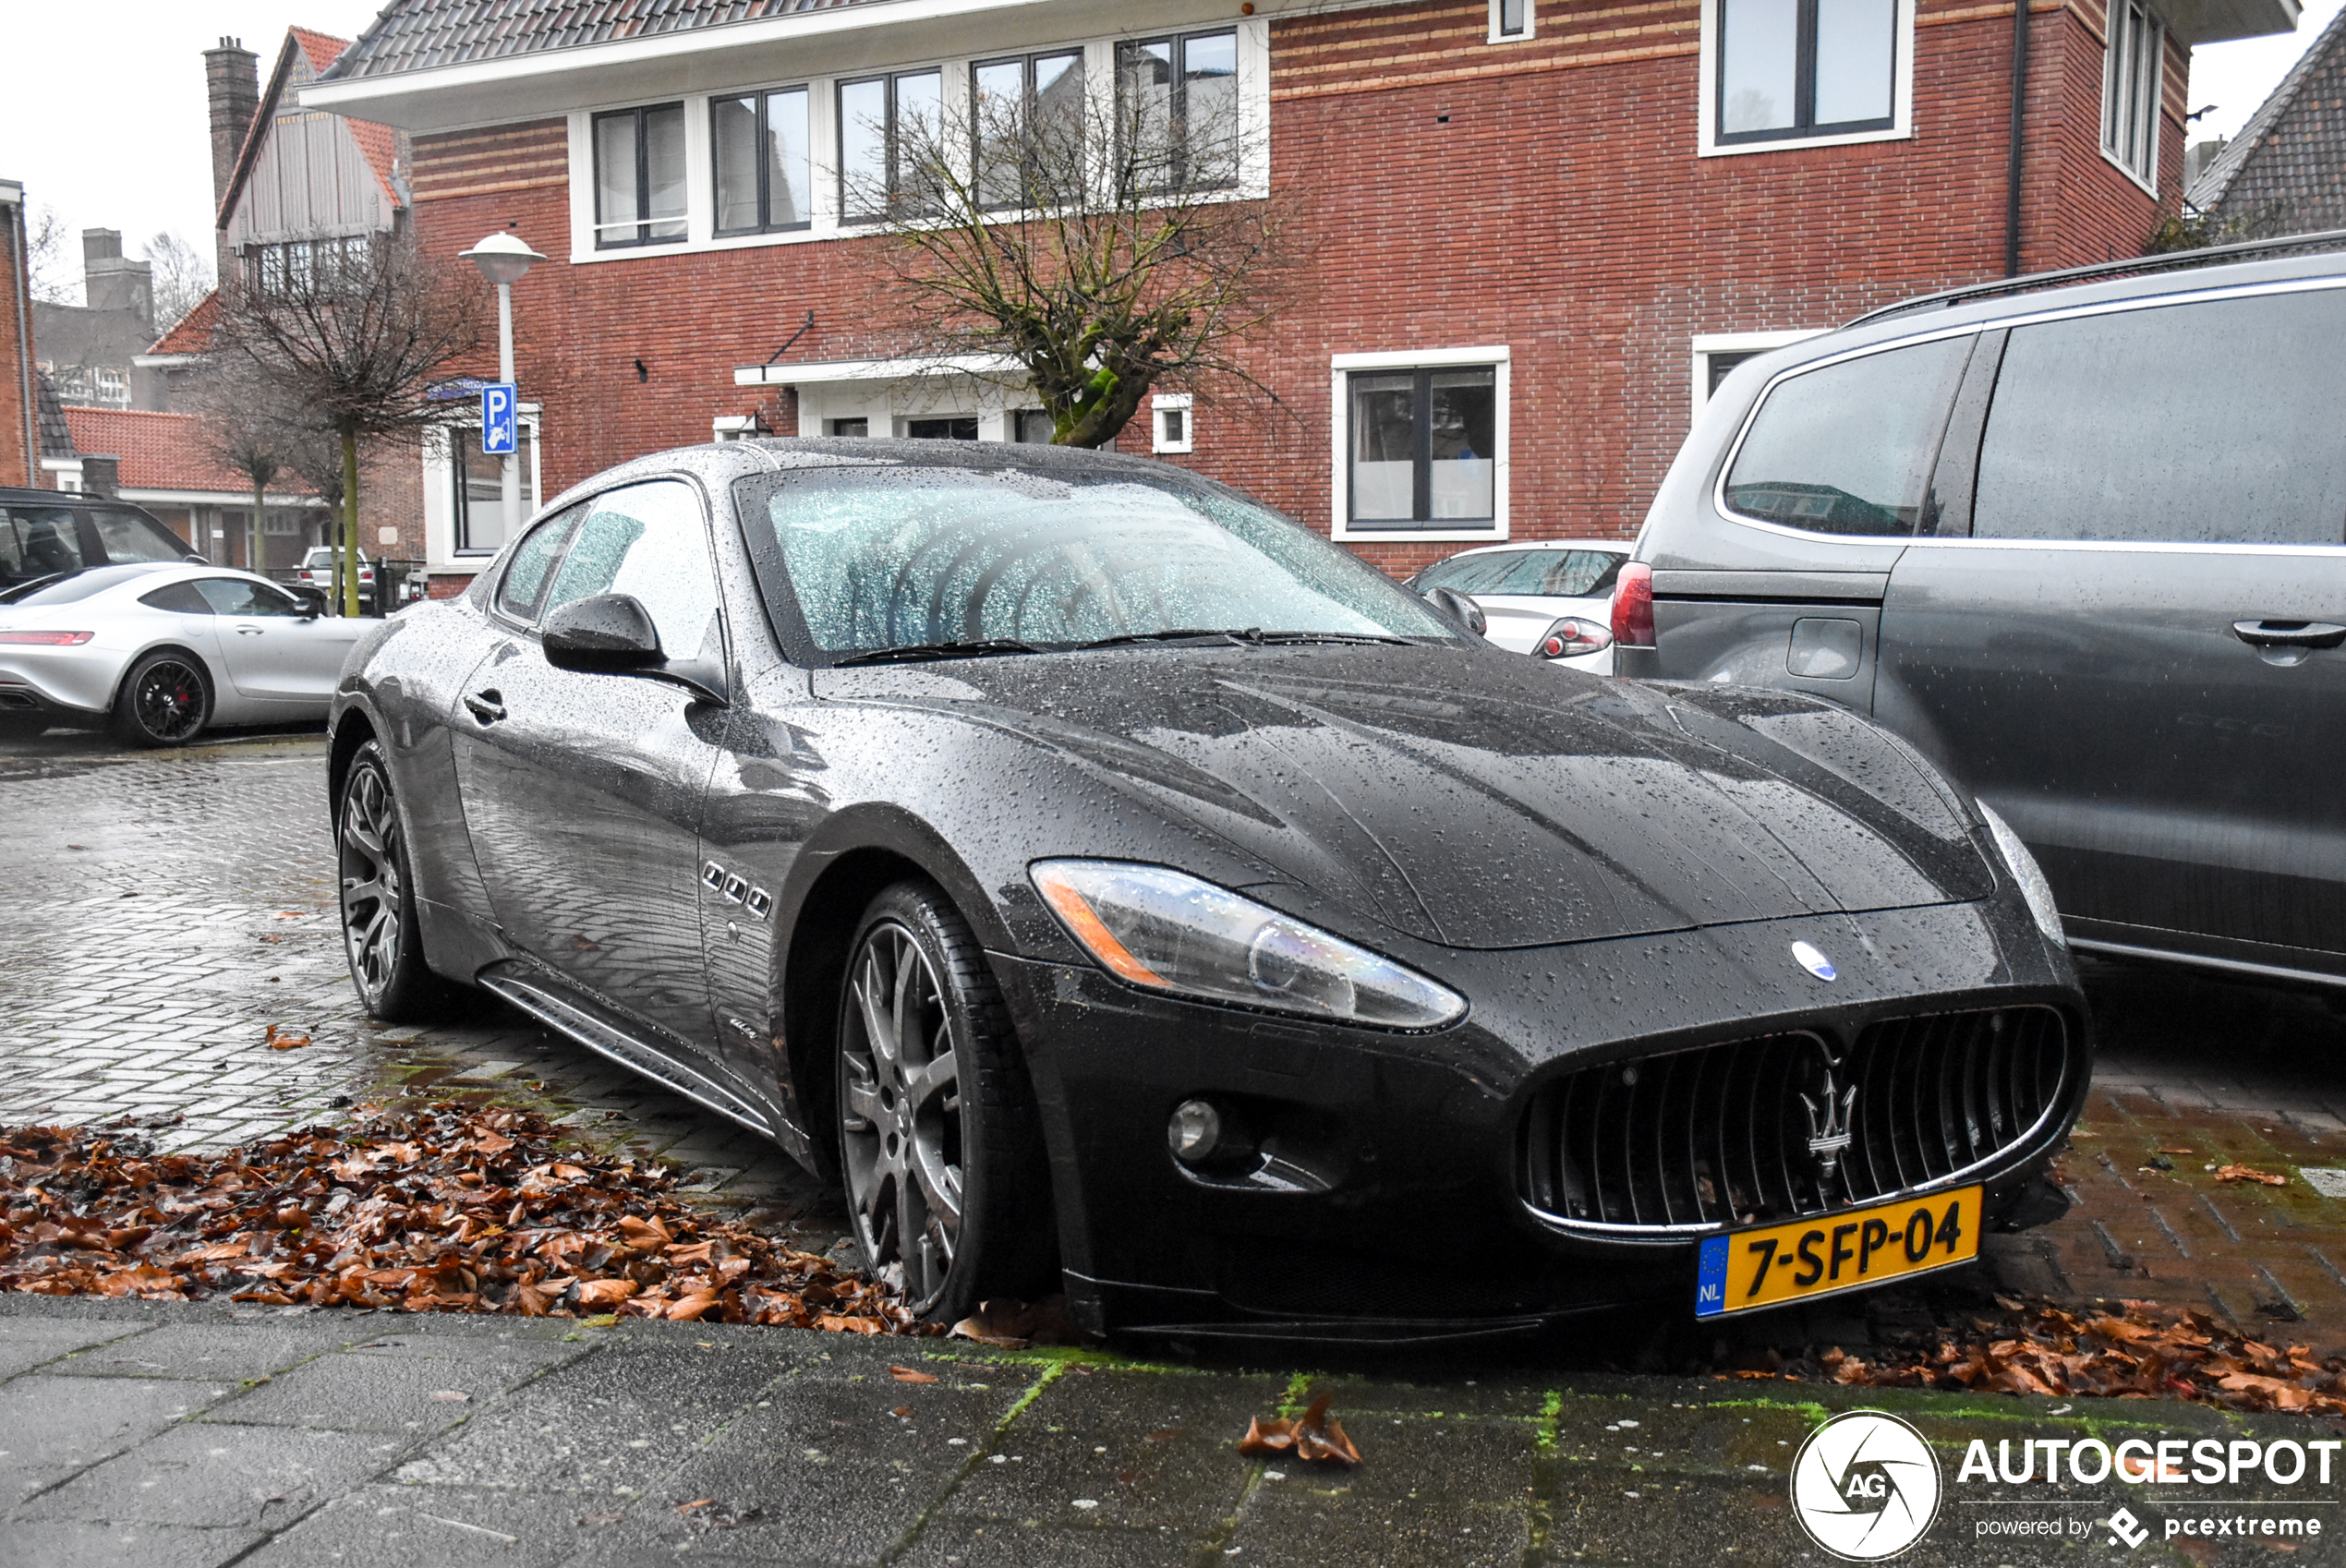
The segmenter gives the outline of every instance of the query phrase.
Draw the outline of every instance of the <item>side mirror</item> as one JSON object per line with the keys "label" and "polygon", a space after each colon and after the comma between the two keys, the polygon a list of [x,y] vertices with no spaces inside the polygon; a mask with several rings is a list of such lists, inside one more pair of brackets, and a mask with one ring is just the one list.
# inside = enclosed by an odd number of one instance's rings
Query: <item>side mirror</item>
{"label": "side mirror", "polygon": [[1483,611],[1470,597],[1452,588],[1438,586],[1425,591],[1424,597],[1433,607],[1475,636],[1481,637],[1487,633],[1487,620]]}
{"label": "side mirror", "polygon": [[622,673],[653,669],[666,662],[655,625],[642,604],[630,595],[606,594],[587,597],[560,607],[548,618],[541,635],[546,660],[555,668],[586,672]]}
{"label": "side mirror", "polygon": [[286,590],[300,603],[303,619],[316,619],[324,615],[327,606],[327,597],[323,591],[310,585],[297,584],[287,585]]}

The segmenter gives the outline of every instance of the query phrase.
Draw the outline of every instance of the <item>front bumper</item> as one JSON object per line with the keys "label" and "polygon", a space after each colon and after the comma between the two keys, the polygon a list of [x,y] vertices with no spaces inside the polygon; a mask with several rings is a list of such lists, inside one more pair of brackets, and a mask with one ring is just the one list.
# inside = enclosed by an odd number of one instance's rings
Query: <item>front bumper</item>
{"label": "front bumper", "polygon": [[[1691,1319],[1700,1236],[1626,1236],[1580,1231],[1532,1210],[1518,1175],[1527,1108],[1544,1084],[1588,1066],[1806,1028],[1850,1038],[1870,1022],[1946,1012],[2042,1005],[2062,1014],[2074,1061],[2050,1115],[1953,1185],[1984,1183],[1989,1221],[2043,1218],[2036,1180],[2077,1114],[2091,1072],[2085,1006],[2065,957],[2048,946],[2013,899],[1974,904],[1775,921],[1533,950],[1427,953],[1388,947],[1470,997],[1473,1011],[1456,1027],[1415,1037],[1296,1022],[1140,994],[1091,969],[996,957],[1045,1115],[1071,1305],[1080,1322],[1098,1331],[1397,1341],[1518,1332],[1594,1311],[1652,1302]],[[1212,1099],[1253,1129],[1262,1157],[1203,1174],[1176,1163],[1164,1136],[1174,1107],[1193,1095]],[[1834,955],[1837,978],[1820,983],[1788,957],[1796,939]]]}

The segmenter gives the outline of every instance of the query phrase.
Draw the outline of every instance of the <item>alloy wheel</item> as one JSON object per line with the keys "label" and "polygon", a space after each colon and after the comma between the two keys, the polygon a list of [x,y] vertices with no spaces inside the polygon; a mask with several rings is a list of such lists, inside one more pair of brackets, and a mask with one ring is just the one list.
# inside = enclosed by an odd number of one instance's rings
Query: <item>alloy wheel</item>
{"label": "alloy wheel", "polygon": [[961,1090],[954,1028],[937,973],[911,931],[890,920],[870,929],[853,960],[840,1044],[840,1128],[849,1202],[872,1266],[898,1284],[915,1312],[927,1309],[944,1291],[961,1230],[963,1184]]}
{"label": "alloy wheel", "polygon": [[345,795],[339,842],[341,904],[345,937],[352,969],[370,998],[380,996],[391,983],[398,962],[401,931],[401,882],[398,819],[386,781],[377,767],[363,766],[354,770]]}
{"label": "alloy wheel", "polygon": [[200,675],[187,664],[176,658],[154,659],[143,668],[133,694],[133,705],[140,726],[154,739],[166,742],[183,740],[194,734],[203,720],[204,695]]}

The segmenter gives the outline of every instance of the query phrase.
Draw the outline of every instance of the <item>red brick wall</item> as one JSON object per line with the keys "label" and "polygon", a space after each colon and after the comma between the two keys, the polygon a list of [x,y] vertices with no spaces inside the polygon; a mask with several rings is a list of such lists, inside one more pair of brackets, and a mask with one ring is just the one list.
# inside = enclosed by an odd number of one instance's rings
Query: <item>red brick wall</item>
{"label": "red brick wall", "polygon": [[[1268,412],[1200,399],[1192,465],[1240,484],[1319,528],[1328,525],[1331,354],[1506,344],[1511,349],[1512,535],[1518,539],[1633,532],[1687,424],[1692,334],[1829,326],[1902,296],[2001,273],[2012,6],[1923,0],[1917,38],[1915,136],[1903,140],[1704,159],[1696,156],[1699,11],[1694,1],[1543,3],[1536,43],[1489,47],[1484,0],[1426,1],[1274,24],[1274,179],[1303,205],[1313,260],[1299,296],[1254,354],[1257,373],[1285,405]],[[642,452],[707,440],[713,416],[763,410],[769,429],[794,431],[794,413],[776,392],[734,388],[732,367],[761,360],[816,312],[792,360],[886,354],[865,325],[872,241],[840,242],[539,267],[514,292],[522,395],[545,403],[545,493]],[[2099,0],[2034,10],[2023,264],[2031,270],[2138,251],[2156,204],[2098,154]],[[568,247],[563,124],[558,120],[416,139],[418,231],[448,254],[508,225],[551,254]],[[1463,547],[1369,543],[1360,553],[1398,573]],[[2181,51],[2171,60],[2165,184],[2181,169]]]}
{"label": "red brick wall", "polygon": [[[5,274],[6,286],[0,286],[0,485],[16,486],[38,483],[37,469],[27,448],[27,407],[33,395],[31,366],[35,359],[29,339],[31,329],[28,261],[17,238],[22,211],[0,217],[0,274]],[[18,302],[23,302],[22,324],[28,341],[18,344]]]}

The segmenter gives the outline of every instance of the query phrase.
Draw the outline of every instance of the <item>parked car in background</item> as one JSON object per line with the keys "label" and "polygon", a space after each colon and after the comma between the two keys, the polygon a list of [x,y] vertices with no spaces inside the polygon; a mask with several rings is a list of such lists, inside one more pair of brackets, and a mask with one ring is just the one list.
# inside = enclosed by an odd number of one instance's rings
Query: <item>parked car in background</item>
{"label": "parked car in background", "polygon": [[2189,256],[2090,268],[1915,300],[1739,367],[1707,407],[1653,502],[1615,607],[1621,673],[1780,688],[1825,697],[1883,722],[1977,792],[2038,854],[2077,947],[2343,984],[2346,978],[2346,259],[2333,254],[2193,265]]}
{"label": "parked car in background", "polygon": [[[332,545],[310,546],[294,573],[296,582],[313,586],[331,594],[334,586],[336,549]],[[371,591],[375,581],[375,563],[361,553],[358,557],[359,582],[362,590]]]}
{"label": "parked car in background", "polygon": [[97,567],[0,592],[0,737],[35,733],[54,726],[113,729],[125,742],[144,746],[181,746],[215,725],[286,722],[324,717],[345,657],[369,622],[324,616],[322,597],[312,591],[291,592],[255,574],[209,566],[149,562]]}
{"label": "parked car in background", "polygon": [[[1392,1340],[1524,1332],[1605,1304],[1651,1301],[1688,1319],[1862,1287],[1972,1258],[1984,1230],[2040,1223],[2062,1206],[2042,1178],[2091,1075],[2082,994],[2026,855],[1893,738],[1816,698],[1749,690],[1667,693],[1541,667],[1477,638],[1364,562],[1230,488],[1167,464],[1074,448],[888,440],[740,440],[640,458],[560,496],[464,593],[369,625],[338,695],[329,766],[346,953],[369,1012],[402,1019],[467,982],[840,1176],[863,1260],[929,1321],[950,1322],[986,1297],[1064,1292],[1086,1330]],[[1439,1271],[1394,1267],[1396,1236],[1441,1237]]]}
{"label": "parked car in background", "polygon": [[181,562],[203,560],[163,524],[136,506],[91,494],[0,487],[0,594],[32,581],[104,565],[145,561]]}
{"label": "parked car in background", "polygon": [[1408,582],[1421,595],[1441,586],[1465,595],[1485,612],[1487,639],[1504,648],[1597,674],[1611,674],[1611,598],[1619,568],[1630,557],[1630,547],[1586,540],[1553,540],[1481,547],[1457,553],[1424,569]]}

